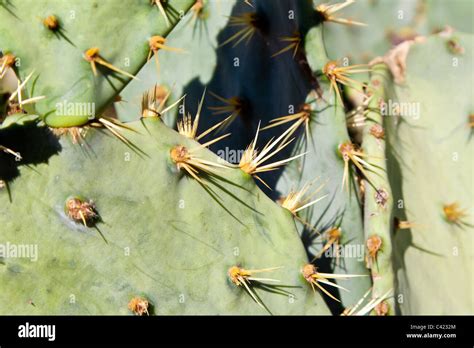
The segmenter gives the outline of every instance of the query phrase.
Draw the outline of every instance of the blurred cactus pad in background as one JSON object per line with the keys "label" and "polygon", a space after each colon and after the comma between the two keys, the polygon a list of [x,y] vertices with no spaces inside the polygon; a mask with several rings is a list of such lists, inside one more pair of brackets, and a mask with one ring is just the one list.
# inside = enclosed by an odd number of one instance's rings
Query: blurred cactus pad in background
{"label": "blurred cactus pad in background", "polygon": [[473,3],[469,0],[337,0],[330,2],[301,0],[0,0],[0,314],[141,315],[207,314],[216,315],[367,315],[474,314],[473,248],[474,244],[473,175]]}

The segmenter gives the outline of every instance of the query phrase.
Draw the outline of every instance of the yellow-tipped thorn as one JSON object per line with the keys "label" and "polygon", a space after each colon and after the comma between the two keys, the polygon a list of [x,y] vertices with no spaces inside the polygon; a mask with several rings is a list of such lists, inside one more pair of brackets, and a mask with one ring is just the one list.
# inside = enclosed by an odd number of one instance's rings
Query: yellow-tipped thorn
{"label": "yellow-tipped thorn", "polygon": [[316,10],[323,18],[324,22],[332,22],[340,24],[349,25],[362,26],[366,26],[367,24],[360,22],[342,18],[334,16],[335,13],[354,3],[354,0],[346,0],[345,2],[333,4],[328,4],[328,3],[317,5]]}
{"label": "yellow-tipped thorn", "polygon": [[137,79],[138,81],[138,78],[131,74],[127,72],[116,67],[101,57],[99,53],[99,50],[96,46],[85,51],[84,55],[84,59],[90,63],[94,76],[98,76],[97,71],[96,64],[99,64],[104,66],[113,71],[133,79]]}
{"label": "yellow-tipped thorn", "polygon": [[316,189],[309,195],[306,194],[310,188],[313,184],[316,179],[315,180],[304,185],[299,191],[295,191],[291,190],[281,204],[281,206],[289,211],[294,215],[295,215],[300,211],[309,207],[315,204],[327,196],[325,195],[313,200],[314,196],[324,187],[324,184],[321,185]]}
{"label": "yellow-tipped thorn", "polygon": [[164,2],[166,2],[166,0],[151,0],[151,4],[152,6],[155,5],[157,6],[161,14],[164,18],[165,22],[168,27],[172,26],[171,25],[169,18],[163,5]]}
{"label": "yellow-tipped thorn", "polygon": [[312,115],[311,105],[305,103],[303,105],[298,113],[284,116],[276,118],[270,121],[268,125],[262,128],[262,130],[266,130],[272,128],[294,121],[294,123],[290,126],[289,131],[283,142],[286,142],[298,129],[302,125],[304,125],[305,131],[304,133],[308,140],[309,139],[310,127],[310,123]]}
{"label": "yellow-tipped thorn", "polygon": [[[208,129],[198,136],[197,133],[199,122],[203,104],[206,91],[204,91],[198,106],[198,109],[193,122],[190,114],[186,115],[185,111],[182,119],[177,122],[177,128],[179,133],[187,138],[192,139],[198,141],[220,126],[229,119],[229,117],[213,126]],[[202,147],[207,147],[217,142],[230,135],[230,132],[217,138],[209,141],[203,144],[202,143]]]}
{"label": "yellow-tipped thorn", "polygon": [[364,176],[365,179],[370,183],[368,176],[367,170],[375,170],[376,168],[372,165],[366,161],[361,158],[364,157],[369,157],[356,149],[355,145],[350,142],[346,142],[339,145],[339,151],[344,161],[344,172],[342,182],[342,189],[345,185],[347,192],[349,189],[349,163],[352,162],[360,171]]}
{"label": "yellow-tipped thorn", "polygon": [[289,44],[283,48],[275,53],[271,56],[273,58],[293,49],[293,58],[295,58],[297,54],[301,44],[302,40],[301,35],[298,33],[294,34],[296,35],[290,37],[286,36],[280,38],[280,42],[284,42]]}
{"label": "yellow-tipped thorn", "polygon": [[229,20],[229,27],[244,27],[231,36],[218,46],[221,47],[233,42],[233,47],[235,47],[240,43],[245,40],[247,45],[254,35],[257,29],[257,14],[253,12],[247,12],[249,13],[244,13],[238,16],[231,16]]}
{"label": "yellow-tipped thorn", "polygon": [[277,169],[281,166],[295,159],[305,155],[305,153],[293,156],[287,159],[264,165],[261,165],[281,151],[292,142],[293,139],[285,142],[283,140],[291,130],[291,128],[287,130],[275,140],[270,140],[259,153],[256,149],[256,145],[260,128],[260,123],[257,128],[256,136],[249,146],[245,150],[239,163],[240,169],[246,173],[255,177],[262,182],[268,187],[257,174],[264,172],[272,171]]}
{"label": "yellow-tipped thorn", "polygon": [[317,268],[312,264],[306,264],[301,271],[306,281],[310,284],[315,292],[314,285],[318,287],[321,291],[334,300],[340,302],[339,300],[332,295],[323,287],[319,283],[334,287],[343,290],[348,291],[347,289],[334,283],[329,281],[329,279],[347,279],[349,278],[367,276],[365,275],[339,274],[335,274],[323,273],[317,272]]}
{"label": "yellow-tipped thorn", "polygon": [[254,301],[264,309],[266,310],[264,304],[259,301],[257,296],[252,290],[250,286],[252,282],[262,282],[266,281],[275,282],[280,282],[276,279],[266,278],[259,278],[253,277],[253,274],[265,272],[270,272],[281,268],[283,267],[276,267],[261,269],[247,270],[238,266],[232,266],[228,271],[228,276],[232,283],[238,286],[244,286],[247,291]]}
{"label": "yellow-tipped thorn", "polygon": [[211,175],[218,175],[217,169],[229,169],[229,166],[217,163],[207,160],[205,160],[196,155],[195,152],[203,148],[203,144],[199,147],[193,149],[189,149],[182,145],[176,145],[170,150],[170,154],[171,160],[175,163],[178,170],[184,170],[195,179],[204,186],[207,185],[198,175],[200,171],[204,172]]}
{"label": "yellow-tipped thorn", "polygon": [[322,69],[323,74],[326,76],[330,83],[330,89],[336,93],[338,99],[342,105],[344,105],[338,83],[349,86],[349,87],[356,86],[360,87],[369,88],[369,86],[365,84],[355,80],[349,77],[351,75],[357,73],[368,72],[372,70],[366,66],[362,64],[349,66],[339,66],[337,61],[329,61]]}

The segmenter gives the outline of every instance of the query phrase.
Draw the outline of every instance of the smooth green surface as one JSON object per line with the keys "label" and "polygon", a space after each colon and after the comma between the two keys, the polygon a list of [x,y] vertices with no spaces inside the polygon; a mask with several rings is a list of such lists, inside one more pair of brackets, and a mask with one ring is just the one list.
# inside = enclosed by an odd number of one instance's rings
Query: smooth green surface
{"label": "smooth green surface", "polygon": [[458,202],[468,215],[463,221],[473,225],[473,153],[472,130],[468,125],[468,117],[473,111],[472,64],[473,60],[472,35],[455,33],[466,52],[460,57],[450,53],[446,46],[447,39],[437,36],[430,37],[425,43],[416,44],[411,48],[407,61],[406,85],[396,86],[389,97],[394,101],[409,103],[419,103],[420,114],[386,118],[388,137],[389,162],[388,168],[395,201],[394,215],[415,225],[410,229],[396,232],[394,243],[396,272],[398,280],[397,300],[402,314],[469,314],[474,312],[473,289],[473,227],[461,228],[446,222],[443,215],[443,205]]}

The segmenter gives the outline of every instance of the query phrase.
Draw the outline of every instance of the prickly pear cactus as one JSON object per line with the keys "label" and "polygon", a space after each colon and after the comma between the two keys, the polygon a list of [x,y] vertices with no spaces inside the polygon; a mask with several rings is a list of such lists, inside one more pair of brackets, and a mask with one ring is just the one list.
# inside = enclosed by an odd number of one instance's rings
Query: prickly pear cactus
{"label": "prickly pear cactus", "polygon": [[[386,124],[389,149],[388,171],[394,195],[394,215],[398,219],[394,236],[395,270],[398,281],[397,290],[398,302],[401,314],[465,314],[474,312],[472,293],[473,260],[472,235],[473,231],[472,190],[473,161],[472,124],[473,96],[468,77],[472,69],[472,35],[456,32],[436,35],[412,44],[407,54],[402,82],[393,86],[387,102],[386,111],[392,117],[386,117]],[[451,42],[455,39],[458,44],[458,53],[453,52]],[[430,61],[428,56],[438,58]]]}
{"label": "prickly pear cactus", "polygon": [[[174,0],[166,2],[164,16],[155,2],[130,0],[124,1],[82,1],[29,0],[25,1],[8,1],[1,7],[0,36],[0,46],[4,54],[9,53],[14,58],[11,67],[18,71],[21,79],[31,73],[35,74],[35,94],[48,97],[36,106],[37,112],[44,116],[45,122],[52,127],[66,127],[83,125],[103,112],[105,108],[134,76],[145,63],[150,52],[155,50],[150,41],[153,37],[164,37],[193,3],[193,0]],[[83,108],[71,107],[83,104]]]}
{"label": "prickly pear cactus", "polygon": [[471,33],[470,22],[454,14],[468,12],[469,2],[341,0],[332,2],[285,0],[180,0],[106,1],[11,0],[0,3],[0,314],[124,314],[147,315],[188,314],[332,314],[340,315],[455,314],[472,313],[472,135],[472,37],[448,27],[439,34],[419,38],[450,25]]}
{"label": "prickly pear cactus", "polygon": [[[222,169],[225,180],[203,178],[203,184],[177,169],[169,153],[177,144],[196,149],[198,144],[175,133],[158,120],[147,120],[130,125],[143,134],[126,134],[143,152],[143,156],[133,152],[121,142],[91,129],[83,140],[88,146],[75,145],[67,135],[58,140],[44,128],[28,127],[9,134],[7,140],[13,142],[23,136],[37,141],[37,149],[29,151],[24,145],[7,143],[19,150],[32,167],[20,166],[18,176],[11,184],[11,204],[6,190],[0,193],[1,206],[2,239],[13,245],[35,245],[38,255],[29,259],[3,258],[0,267],[1,285],[0,305],[3,314],[130,314],[127,304],[135,297],[145,298],[151,305],[154,314],[328,314],[320,295],[314,294],[299,271],[308,262],[290,214],[275,204],[256,187],[251,178],[236,169]],[[279,282],[263,281],[251,288],[264,306],[259,306],[242,286],[237,286],[229,279],[228,270],[234,266],[250,269],[281,267],[261,277],[275,279]],[[211,161],[217,158],[208,151],[200,148],[200,156]]]}
{"label": "prickly pear cactus", "polygon": [[387,67],[383,65],[373,65],[369,86],[369,101],[367,106],[362,148],[374,171],[368,172],[364,185],[364,223],[366,255],[365,259],[367,267],[370,268],[373,281],[373,296],[380,298],[385,298],[379,308],[379,312],[383,307],[383,315],[394,314],[396,310],[395,300],[394,296],[388,297],[387,294],[393,294],[395,285],[395,278],[392,257],[393,253],[392,246],[393,197],[387,173],[386,144],[384,124],[383,103],[386,97],[387,84],[390,85],[391,77]]}
{"label": "prickly pear cactus", "polygon": [[[221,28],[221,14],[232,16],[234,20],[252,14],[261,20],[254,23],[244,23],[237,28],[228,27],[218,34],[200,34],[184,30],[190,22],[183,21],[169,37],[174,42],[182,42],[189,54],[185,55],[167,54],[162,61],[170,67],[178,60],[185,66],[196,66],[192,74],[188,74],[190,81],[184,88],[186,95],[186,109],[194,108],[204,84],[211,93],[206,99],[207,108],[203,109],[203,127],[208,127],[230,115],[232,120],[224,129],[233,135],[211,146],[213,151],[231,161],[239,161],[238,153],[244,149],[251,140],[259,124],[263,126],[279,116],[295,113],[303,106],[307,98],[314,100],[316,94],[310,90],[318,85],[315,75],[315,70],[321,70],[328,59],[318,57],[324,53],[324,45],[321,37],[307,49],[309,57],[315,56],[319,59],[312,72],[304,55],[306,31],[319,22],[304,14],[309,11],[315,13],[314,8],[292,2],[280,2],[277,6],[267,1],[257,1],[252,8],[243,2],[226,2],[220,6],[213,2],[205,4],[207,15],[201,22],[207,27]],[[326,231],[317,231],[343,225],[343,235],[339,243],[351,256],[338,258],[336,273],[369,275],[364,260],[364,242],[360,207],[352,186],[349,196],[340,190],[343,164],[335,149],[347,137],[343,109],[327,107],[327,103],[320,100],[317,107],[327,110],[319,112],[310,123],[312,138],[308,143],[316,144],[317,150],[296,161],[280,173],[261,176],[275,191],[268,191],[262,184],[262,188],[274,199],[284,199],[292,190],[301,188],[308,182],[320,177],[322,184],[329,180],[320,196],[326,194],[331,197],[309,208],[300,215],[308,221],[302,224],[296,221],[311,260],[319,254],[327,241],[324,237],[314,238]],[[341,292],[343,306],[353,305],[370,287],[370,278],[351,278],[340,282],[351,290]],[[140,89],[141,81],[133,81],[124,91],[122,99],[136,102],[117,106],[118,114],[125,119],[131,114],[123,111],[136,107]],[[153,84],[168,85],[175,80],[171,68],[157,79],[153,73],[154,66],[148,64],[139,76],[152,76],[144,84],[149,89]],[[282,133],[285,127],[267,129],[259,134],[262,143]],[[276,157],[281,159],[304,152],[298,139],[298,145],[294,150],[291,145]],[[252,32],[247,41],[238,43],[238,36],[232,41],[226,42],[242,29]],[[334,248],[334,253],[318,265],[327,270],[333,270],[323,264],[334,259],[340,249]],[[273,96],[279,93],[280,86],[294,86],[284,90],[277,100]],[[329,141],[328,130],[330,135],[337,129],[340,135]],[[201,60],[195,59],[206,52],[212,59]],[[333,174],[334,166],[340,166],[339,178]],[[265,74],[266,78],[257,78],[255,71]],[[239,100],[238,104],[226,104],[232,99]],[[174,90],[181,90],[179,81]],[[306,163],[303,169],[297,169],[302,163]],[[219,49],[214,51],[209,42]],[[265,52],[257,55],[251,52]],[[319,132],[326,135],[321,138]],[[337,302],[330,299],[332,305]]]}
{"label": "prickly pear cactus", "polygon": [[[301,224],[302,234],[309,253],[322,266],[326,263],[330,263],[336,273],[369,275],[364,262],[364,237],[361,207],[357,194],[358,189],[350,177],[351,184],[347,190],[343,185],[344,168],[345,164],[339,150],[339,146],[350,141],[348,136],[344,110],[335,93],[326,81],[322,80],[323,97],[315,102],[316,93],[309,94],[306,102],[312,108],[307,135],[303,130],[299,135],[301,140],[294,149],[294,153],[308,152],[306,156],[291,163],[286,167],[277,185],[277,189],[284,195],[293,188],[300,187],[316,178],[324,185],[323,192],[328,196],[302,213],[301,218],[310,225]],[[305,38],[305,44],[309,65],[316,76],[330,60],[323,51],[322,29],[321,24],[310,29]],[[339,291],[344,308],[353,304],[372,286],[369,277],[351,279],[349,282],[338,282],[342,285],[351,291]],[[328,233],[335,228],[340,229],[340,237],[333,239],[328,237]]]}
{"label": "prickly pear cactus", "polygon": [[[138,80],[132,80],[120,94],[120,100],[114,104],[118,118],[125,122],[139,119],[141,111],[141,102],[144,91],[153,89],[156,85],[171,92],[168,103],[171,104],[179,99],[182,95],[186,95],[185,107],[191,110],[195,109],[202,94],[203,86],[208,84],[215,74],[218,57],[218,36],[225,27],[237,0],[227,0],[225,1],[209,1],[197,2],[198,6],[194,5],[183,19],[167,37],[170,46],[184,50],[184,52],[163,51],[159,53],[160,71],[157,73],[155,60],[150,60],[137,75]],[[212,100],[208,93],[206,97],[206,106],[203,110],[203,120],[200,127],[205,130],[205,126],[215,122],[219,119],[212,116],[212,122],[206,122],[207,117],[212,115],[208,108]],[[164,115],[165,122],[173,127],[177,118],[178,112],[174,110]],[[176,72],[176,66],[180,66],[179,73]],[[214,88],[207,87],[211,92]],[[221,89],[216,88],[216,93]]]}
{"label": "prickly pear cactus", "polygon": [[358,0],[355,5],[347,7],[344,13],[347,18],[355,18],[368,25],[365,26],[353,26],[327,25],[324,35],[326,41],[332,43],[328,46],[328,54],[340,57],[348,57],[352,62],[363,63],[368,63],[374,56],[383,54],[391,48],[406,40],[410,40],[419,35],[428,35],[443,30],[447,25],[464,32],[472,33],[472,22],[469,16],[463,15],[470,12],[472,4],[465,0],[453,0],[449,1],[437,0],[420,0],[414,1],[408,0]]}

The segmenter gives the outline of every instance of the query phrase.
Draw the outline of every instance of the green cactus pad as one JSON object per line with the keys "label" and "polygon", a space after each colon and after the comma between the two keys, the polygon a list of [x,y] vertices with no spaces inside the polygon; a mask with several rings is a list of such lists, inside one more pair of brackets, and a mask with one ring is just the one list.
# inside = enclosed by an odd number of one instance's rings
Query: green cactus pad
{"label": "green cactus pad", "polygon": [[[170,149],[179,143],[193,149],[198,143],[182,137],[158,120],[144,120],[130,125],[142,134],[130,132],[126,134],[147,156],[140,156],[114,138],[97,130],[89,130],[82,145],[72,143],[68,136],[63,136],[58,144],[53,136],[28,151],[19,147],[26,158],[37,158],[34,166],[20,166],[19,174],[10,186],[12,204],[6,191],[0,191],[1,212],[0,221],[2,228],[0,243],[4,245],[33,245],[37,247],[38,259],[4,257],[0,265],[0,306],[2,314],[128,314],[127,304],[134,297],[139,296],[147,299],[153,306],[153,314],[268,314],[242,288],[231,283],[226,272],[235,264],[247,269],[282,267],[261,277],[279,279],[278,287],[254,290],[272,314],[329,314],[322,298],[313,292],[300,273],[307,259],[290,213],[276,205],[257,188],[252,180],[237,169],[225,169],[225,179],[203,177],[207,190],[195,180],[179,171],[170,159]],[[82,202],[90,201],[100,218],[95,225],[88,227],[69,218],[63,208],[68,197],[81,197]],[[39,130],[35,127],[23,127],[15,130],[25,137]],[[43,159],[49,148],[62,148],[58,154]],[[216,162],[218,157],[203,149],[202,157]]]}
{"label": "green cactus pad", "polygon": [[[389,155],[388,170],[394,195],[394,215],[401,220],[409,222],[412,226],[395,232],[394,244],[396,273],[398,280],[397,300],[402,314],[466,314],[474,312],[473,293],[473,250],[472,246],[473,222],[472,198],[473,154],[472,129],[469,125],[469,117],[474,107],[471,81],[473,56],[472,35],[455,32],[453,36],[457,37],[465,52],[461,55],[453,54],[448,48],[448,38],[437,35],[430,37],[424,42],[414,44],[410,50],[406,62],[407,70],[404,84],[394,86],[389,98],[394,103],[399,103],[402,114],[393,112],[386,119]],[[458,202],[460,209],[465,209],[466,216],[460,219],[461,225],[446,222],[442,206]]]}
{"label": "green cactus pad", "polygon": [[[337,150],[339,145],[348,140],[344,110],[337,100],[334,92],[329,93],[329,84],[323,84],[324,93],[323,97],[326,102],[320,100],[312,107],[319,111],[310,123],[311,139],[303,142],[294,149],[295,153],[308,152],[306,156],[291,163],[286,167],[277,185],[277,189],[284,195],[292,188],[299,187],[319,177],[319,183],[326,183],[322,192],[329,195],[320,202],[302,212],[301,217],[321,233],[330,227],[341,226],[342,234],[340,244],[342,248],[342,255],[336,266],[334,257],[327,259],[335,265],[334,272],[339,273],[369,275],[364,263],[364,235],[361,208],[357,195],[357,190],[351,183],[349,193],[342,186],[342,182],[344,163]],[[328,59],[322,48],[321,25],[311,29],[305,37],[305,46],[308,56],[308,61],[315,74],[327,63]],[[338,284],[350,290],[350,292],[340,291],[342,304],[346,307],[355,304],[371,286],[370,276],[339,281]],[[307,231],[305,239],[310,254],[317,255],[324,244],[324,238],[309,238],[307,228],[303,228]]]}
{"label": "green cactus pad", "polygon": [[[52,127],[67,127],[83,125],[96,115],[100,114],[130,80],[130,78],[97,64],[98,76],[94,76],[90,63],[84,59],[84,52],[94,47],[99,48],[99,53],[102,58],[120,69],[135,75],[146,61],[149,50],[148,41],[151,36],[160,35],[165,37],[173,27],[167,25],[160,11],[147,0],[138,1],[134,0],[118,1],[72,0],[66,2],[59,0],[25,1],[10,1],[0,9],[0,48],[4,53],[11,52],[17,59],[16,68],[22,78],[33,71],[37,74],[36,94],[46,96],[45,100],[37,103],[36,109],[39,114],[46,115],[45,122]],[[192,4],[194,0],[172,0],[167,3],[166,7],[169,19],[173,26]],[[43,23],[44,19],[53,14],[60,24],[57,30],[48,29]]]}

